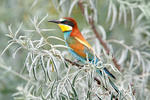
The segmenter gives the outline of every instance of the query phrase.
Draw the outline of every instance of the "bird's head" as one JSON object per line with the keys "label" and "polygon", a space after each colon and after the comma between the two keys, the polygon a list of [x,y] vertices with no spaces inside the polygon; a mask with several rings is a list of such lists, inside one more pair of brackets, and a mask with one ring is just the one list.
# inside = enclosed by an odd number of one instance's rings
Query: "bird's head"
{"label": "bird's head", "polygon": [[65,18],[62,18],[58,20],[52,20],[47,22],[50,22],[55,23],[59,26],[63,33],[64,32],[71,31],[75,28],[77,28],[77,24],[75,20],[73,18],[67,17],[63,17]]}

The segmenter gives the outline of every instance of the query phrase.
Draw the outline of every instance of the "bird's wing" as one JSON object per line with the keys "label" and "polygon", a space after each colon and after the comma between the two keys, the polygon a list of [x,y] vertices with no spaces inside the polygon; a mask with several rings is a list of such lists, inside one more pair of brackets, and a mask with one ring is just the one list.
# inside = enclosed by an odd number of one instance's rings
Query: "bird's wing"
{"label": "bird's wing", "polygon": [[92,49],[91,45],[84,39],[81,39],[77,37],[74,38],[86,47],[86,48],[91,49]]}
{"label": "bird's wing", "polygon": [[72,52],[72,55],[74,51],[76,55],[77,53],[78,56],[84,58],[82,59],[86,59],[86,54],[88,54],[88,57],[91,61],[93,57],[92,48],[88,42],[84,39],[81,40],[80,38],[73,36],[75,37],[70,37],[66,39],[66,41],[68,45],[72,50],[71,54]]}
{"label": "bird's wing", "polygon": [[76,40],[84,46],[84,51],[87,55],[88,53],[89,60],[93,60],[94,58],[94,51],[90,44],[83,38],[81,39],[77,37],[75,37]]}

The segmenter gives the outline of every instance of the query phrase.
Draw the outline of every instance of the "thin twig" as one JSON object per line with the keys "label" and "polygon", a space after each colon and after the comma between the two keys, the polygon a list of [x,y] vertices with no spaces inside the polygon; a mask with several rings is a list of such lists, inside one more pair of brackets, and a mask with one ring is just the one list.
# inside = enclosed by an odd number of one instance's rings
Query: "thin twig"
{"label": "thin twig", "polygon": [[[102,44],[102,45],[106,51],[108,55],[110,54],[110,50],[107,45],[105,41],[104,41],[99,33],[96,29],[96,27],[94,23],[94,20],[91,18],[87,19],[89,20],[89,24],[90,24],[93,31],[97,39],[99,40],[100,44]],[[112,60],[116,68],[120,71],[120,66],[117,61],[115,57],[113,56]],[[84,7],[82,1],[83,0],[79,0],[78,4],[80,8],[83,15],[85,16],[84,14],[85,10],[84,12]]]}
{"label": "thin twig", "polygon": [[66,58],[64,58],[65,60],[66,61],[73,65],[77,66],[80,70],[81,68],[82,67],[85,65],[81,65],[68,59]]}
{"label": "thin twig", "polygon": [[26,81],[32,83],[30,84],[35,85],[37,84],[28,78],[30,77],[26,77],[15,71],[10,68],[12,67],[8,67],[0,63],[0,68],[1,68],[15,75],[16,76],[17,76]]}
{"label": "thin twig", "polygon": [[[81,65],[68,59],[64,58],[65,60],[66,61],[73,65],[77,66],[80,70],[81,68],[82,67],[85,65]],[[97,85],[101,86],[99,85],[101,85],[101,81],[96,77],[94,77],[95,82],[96,80]],[[109,89],[104,86],[102,87],[107,91],[109,91]]]}

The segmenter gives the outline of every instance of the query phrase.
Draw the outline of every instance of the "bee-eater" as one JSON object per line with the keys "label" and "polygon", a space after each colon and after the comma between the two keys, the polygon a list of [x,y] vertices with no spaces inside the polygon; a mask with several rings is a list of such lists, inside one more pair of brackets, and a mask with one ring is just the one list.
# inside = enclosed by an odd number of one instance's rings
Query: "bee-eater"
{"label": "bee-eater", "polygon": [[[88,57],[88,59],[89,61],[93,63],[93,62],[97,63],[98,62],[98,58],[93,56],[95,55],[92,52],[93,50],[91,46],[85,39],[81,33],[78,28],[77,23],[73,18],[68,17],[64,17],[59,20],[53,20],[48,22],[52,22],[58,24],[58,25],[63,33],[64,33],[64,38],[66,45],[67,46],[71,48],[69,50],[72,55],[78,60],[82,62],[86,62]],[[113,78],[115,79],[115,76],[108,71],[107,68],[103,68],[106,74],[107,74]],[[98,69],[95,71],[98,72],[101,76],[102,74],[102,72]]]}

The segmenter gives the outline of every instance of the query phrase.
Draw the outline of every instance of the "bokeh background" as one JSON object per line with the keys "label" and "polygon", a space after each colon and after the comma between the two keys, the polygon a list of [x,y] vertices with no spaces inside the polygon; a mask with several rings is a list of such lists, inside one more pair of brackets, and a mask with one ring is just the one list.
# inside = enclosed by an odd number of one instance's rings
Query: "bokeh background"
{"label": "bokeh background", "polygon": [[[121,67],[122,72],[116,74],[120,76],[115,84],[118,84],[121,90],[124,89],[128,89],[128,85],[134,86],[132,88],[135,93],[131,93],[133,96],[132,100],[135,100],[135,97],[138,100],[149,100],[150,96],[150,76],[149,78],[150,70],[150,10],[150,4],[149,0],[83,0],[84,8],[86,13],[85,16],[82,14],[81,10],[78,5],[78,0],[0,0],[0,53],[2,53],[9,44],[8,41],[12,39],[5,35],[10,33],[9,28],[11,25],[12,33],[15,33],[22,23],[22,26],[19,32],[19,36],[25,36],[33,40],[40,39],[40,35],[35,31],[31,31],[34,29],[34,25],[32,24],[31,20],[36,19],[39,21],[45,17],[44,21],[40,25],[40,29],[48,29],[42,33],[44,37],[55,36],[63,39],[63,34],[58,27],[54,24],[46,22],[49,20],[58,19],[62,17],[70,16],[76,19],[79,27],[83,34],[94,48],[99,47],[101,48],[99,53],[103,52],[103,48],[99,43],[92,31],[87,19],[90,15],[93,17],[98,30],[105,41],[109,44],[109,48],[116,58]],[[12,100],[14,99],[13,95],[18,92],[17,87],[25,87],[28,82],[20,77],[13,72],[9,72],[12,70],[26,77],[28,74],[21,74],[26,68],[24,67],[26,58],[29,51],[24,49],[19,49],[14,58],[14,53],[19,46],[17,43],[10,46],[0,57],[0,75],[0,100]],[[60,41],[53,39],[48,40],[53,45],[58,44],[65,45]],[[61,47],[60,51],[67,55],[65,56],[71,58],[69,59],[74,59],[68,53],[66,49],[62,48]],[[110,61],[109,61],[112,65],[114,64]],[[47,30],[51,28],[53,30]],[[2,68],[6,66],[8,68]],[[131,92],[130,90],[126,92]],[[25,92],[21,94],[26,94]]]}

